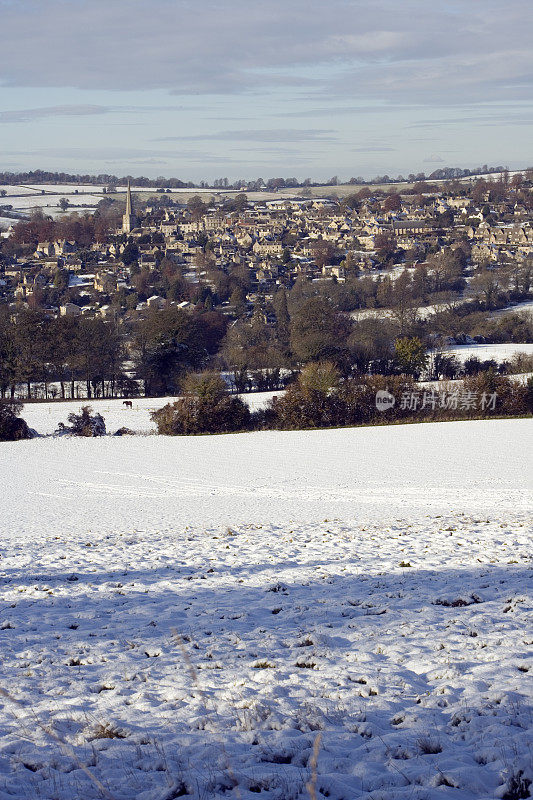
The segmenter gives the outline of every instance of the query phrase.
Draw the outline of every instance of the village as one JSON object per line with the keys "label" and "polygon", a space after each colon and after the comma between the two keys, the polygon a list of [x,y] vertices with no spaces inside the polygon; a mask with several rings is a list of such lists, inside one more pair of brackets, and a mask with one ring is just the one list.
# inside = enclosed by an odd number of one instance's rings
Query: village
{"label": "village", "polygon": [[[367,186],[343,198],[295,196],[252,201],[242,192],[231,199],[191,196],[187,202],[157,194],[141,203],[128,186],[125,203],[103,197],[94,216],[106,214],[111,224],[88,242],[86,230],[76,239],[76,215],[66,215],[75,237],[32,241],[40,226],[15,222],[3,234],[0,269],[0,299],[15,309],[27,305],[53,315],[99,315],[116,319],[140,316],[148,309],[174,305],[190,309],[201,304],[233,317],[251,312],[257,303],[268,304],[280,287],[289,290],[297,283],[313,282],[317,292],[327,294],[331,284],[351,284],[363,278],[394,278],[406,268],[417,274],[431,269],[431,256],[460,249],[465,254],[462,279],[479,272],[495,277],[502,267],[530,265],[533,251],[532,171],[487,181],[480,179],[467,184],[454,181],[441,185],[418,182],[401,195],[393,190],[374,193]],[[39,209],[33,214],[43,230],[68,229],[68,224],[46,225],[50,220]],[[467,283],[454,281],[436,287],[436,291],[467,290]],[[359,298],[354,307],[380,305],[379,297],[366,303]]]}
{"label": "village", "polygon": [[[532,340],[533,174],[530,170],[462,180],[419,181],[399,187],[353,186],[327,191],[234,192],[173,194],[170,190],[136,191],[129,183],[120,191],[100,193],[93,211],[67,210],[51,214],[39,207],[10,222],[0,239],[0,394],[32,399],[131,396],[169,396],[181,392],[187,375],[208,369],[224,373],[233,392],[283,389],[308,363],[331,362],[343,376],[406,373],[418,379],[452,379],[494,368],[505,374],[530,372],[528,357]],[[453,347],[479,347],[461,357]],[[503,348],[500,352],[482,353],[488,344]]]}

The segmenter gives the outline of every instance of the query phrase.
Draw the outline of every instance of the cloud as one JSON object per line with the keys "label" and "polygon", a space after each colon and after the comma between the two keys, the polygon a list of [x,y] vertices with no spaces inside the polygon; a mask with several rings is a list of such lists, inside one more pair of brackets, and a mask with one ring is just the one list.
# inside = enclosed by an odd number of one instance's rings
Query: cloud
{"label": "cloud", "polygon": [[335,141],[337,137],[332,135],[336,132],[331,129],[269,129],[253,130],[228,130],[215,133],[164,137],[153,141],[170,142],[211,141],[246,142],[273,143],[298,142],[302,141],[311,142],[315,141],[328,142]]}
{"label": "cloud", "polygon": [[[501,49],[480,53],[470,50],[440,57],[420,56],[416,65],[409,61],[399,61],[392,70],[364,68],[353,71],[350,77],[363,81],[367,96],[385,100],[394,98],[398,104],[417,102],[421,104],[430,101],[435,106],[460,106],[466,103],[511,100],[531,100],[530,77],[533,73],[533,60],[529,49]],[[342,96],[342,86],[336,86],[336,92]]]}
{"label": "cloud", "polygon": [[0,0],[3,45],[0,51],[0,84],[15,87],[72,87],[91,90],[161,90],[181,95],[277,92],[288,97],[297,87],[304,92],[301,98],[327,98],[327,105],[334,104],[335,98],[400,104],[458,104],[487,99],[529,98],[533,64],[529,30],[530,0],[457,0],[447,3],[429,3],[425,0],[331,0],[327,4],[316,0],[224,0],[202,0],[201,7],[187,0],[54,0]]}
{"label": "cloud", "polygon": [[393,152],[397,149],[392,147],[386,146],[380,146],[378,145],[374,146],[368,145],[370,146],[364,146],[352,148],[352,152],[369,153]]}
{"label": "cloud", "polygon": [[292,118],[316,118],[322,116],[332,117],[345,116],[357,117],[357,115],[389,114],[400,110],[404,111],[409,110],[421,111],[424,107],[420,104],[412,105],[403,104],[396,104],[392,102],[387,102],[381,105],[366,104],[346,106],[337,106],[309,107],[296,110],[282,112],[280,116]]}
{"label": "cloud", "polygon": [[[533,67],[528,21],[532,0],[451,0],[439,3],[417,0],[253,0],[0,0],[2,43],[0,50],[0,117],[4,150],[25,150],[20,161],[55,159],[66,168],[68,159],[92,169],[101,161],[149,163],[168,163],[167,171],[190,169],[191,177],[203,175],[202,165],[234,164],[239,178],[247,164],[272,166],[281,174],[292,173],[303,159],[312,160],[314,173],[344,172],[346,158],[356,160],[365,174],[419,171],[425,154],[449,152],[450,140],[461,147],[461,159],[467,167],[471,159],[502,162],[501,148],[513,143],[511,158],[524,163],[528,158],[527,127],[533,119],[533,104],[530,91]],[[427,143],[419,147],[411,136],[425,136]],[[486,136],[479,137],[480,125],[486,126]]]}
{"label": "cloud", "polygon": [[433,164],[444,163],[444,159],[440,156],[436,154],[433,154],[423,159],[423,163]]}
{"label": "cloud", "polygon": [[180,106],[131,106],[78,104],[80,105],[61,105],[5,111],[0,112],[0,124],[15,123],[25,123],[47,118],[68,117],[79,117],[109,114],[127,114],[136,115],[144,113],[182,111],[196,109],[192,107]]}
{"label": "cloud", "polygon": [[108,113],[114,109],[112,107],[93,105],[66,105],[62,106],[55,106],[36,108],[0,112],[0,123],[14,123],[29,122],[49,117],[82,116],[99,115]]}
{"label": "cloud", "polygon": [[159,150],[130,147],[116,147],[103,145],[92,147],[45,147],[29,151],[11,151],[5,154],[15,156],[27,155],[42,158],[59,158],[63,160],[89,161],[93,162],[104,161],[113,161],[123,163],[148,163],[154,158],[160,160],[164,159],[166,163],[173,163],[185,160],[200,163],[213,162],[240,163],[231,157],[215,155],[200,149],[189,149],[185,150],[171,149]]}
{"label": "cloud", "polygon": [[524,125],[528,126],[533,124],[533,110],[523,106],[521,112],[512,112],[509,107],[502,108],[491,113],[482,113],[483,107],[481,106],[477,112],[475,108],[469,109],[469,113],[454,117],[434,118],[426,120],[419,120],[409,124],[408,128],[440,128],[444,126],[466,125],[497,126],[507,125],[520,126]]}
{"label": "cloud", "polygon": [[334,36],[330,37],[330,41],[333,47],[341,52],[354,52],[359,54],[376,53],[381,53],[397,48],[407,41],[410,37],[405,33],[382,30],[378,30],[370,33],[358,35],[348,34]]}

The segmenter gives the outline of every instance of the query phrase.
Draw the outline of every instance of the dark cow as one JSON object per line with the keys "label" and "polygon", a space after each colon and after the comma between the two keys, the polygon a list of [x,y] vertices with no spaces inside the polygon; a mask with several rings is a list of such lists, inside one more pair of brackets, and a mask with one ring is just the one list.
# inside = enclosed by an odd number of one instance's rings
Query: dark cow
{"label": "dark cow", "polygon": [[132,401],[128,400],[124,400],[123,403],[124,406],[128,408],[132,409]]}

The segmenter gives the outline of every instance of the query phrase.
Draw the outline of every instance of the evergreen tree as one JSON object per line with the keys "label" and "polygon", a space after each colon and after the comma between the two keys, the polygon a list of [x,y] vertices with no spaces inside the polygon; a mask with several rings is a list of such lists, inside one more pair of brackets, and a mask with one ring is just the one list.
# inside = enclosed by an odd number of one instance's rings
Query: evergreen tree
{"label": "evergreen tree", "polygon": [[416,379],[427,368],[428,358],[425,346],[418,337],[403,337],[396,340],[395,345],[395,357],[399,370],[404,373],[412,376]]}

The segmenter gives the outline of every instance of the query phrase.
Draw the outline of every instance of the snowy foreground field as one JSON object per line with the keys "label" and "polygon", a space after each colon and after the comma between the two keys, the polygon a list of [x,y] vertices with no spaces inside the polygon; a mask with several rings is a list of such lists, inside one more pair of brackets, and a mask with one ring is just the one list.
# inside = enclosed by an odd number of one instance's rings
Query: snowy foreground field
{"label": "snowy foreground field", "polygon": [[418,800],[527,797],[533,752],[531,696],[531,485],[532,422],[528,420],[464,422],[307,432],[273,432],[193,438],[131,437],[82,440],[47,438],[0,445],[1,521],[0,582],[0,800],[21,800],[171,800],[178,797],[216,798]]}

